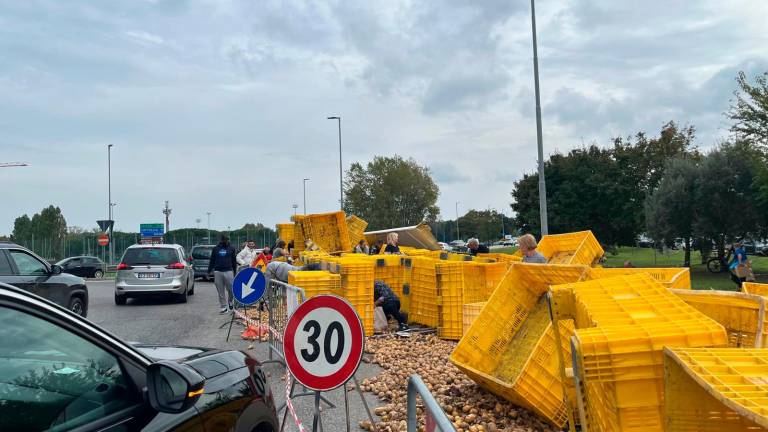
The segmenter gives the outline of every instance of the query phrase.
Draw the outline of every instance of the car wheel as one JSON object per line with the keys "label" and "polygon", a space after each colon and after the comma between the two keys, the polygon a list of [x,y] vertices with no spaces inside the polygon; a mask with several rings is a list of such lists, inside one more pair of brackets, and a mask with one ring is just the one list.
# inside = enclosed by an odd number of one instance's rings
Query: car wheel
{"label": "car wheel", "polygon": [[127,297],[124,295],[121,296],[116,294],[114,296],[114,300],[116,305],[125,305],[127,301]]}
{"label": "car wheel", "polygon": [[83,300],[77,297],[72,297],[69,303],[68,309],[74,313],[81,316],[85,316],[85,306]]}
{"label": "car wheel", "polygon": [[96,270],[94,273],[94,278],[100,279],[103,278],[104,274],[103,271],[99,270]]}
{"label": "car wheel", "polygon": [[186,291],[180,294],[176,294],[176,302],[179,303],[187,303],[187,301],[188,291],[184,290]]}

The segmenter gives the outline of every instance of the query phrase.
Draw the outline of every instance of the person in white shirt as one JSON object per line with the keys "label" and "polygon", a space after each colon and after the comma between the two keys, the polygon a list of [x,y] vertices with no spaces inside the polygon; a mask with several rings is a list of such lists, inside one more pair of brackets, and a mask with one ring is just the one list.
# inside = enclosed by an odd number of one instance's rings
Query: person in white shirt
{"label": "person in white shirt", "polygon": [[255,241],[248,240],[245,248],[238,253],[236,257],[236,260],[239,266],[238,271],[246,267],[250,267],[255,259],[257,258],[260,252],[256,247]]}

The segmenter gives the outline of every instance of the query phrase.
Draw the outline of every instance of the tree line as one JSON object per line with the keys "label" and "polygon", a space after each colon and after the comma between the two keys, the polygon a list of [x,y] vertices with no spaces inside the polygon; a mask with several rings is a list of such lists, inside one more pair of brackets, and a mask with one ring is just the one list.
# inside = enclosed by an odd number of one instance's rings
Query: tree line
{"label": "tree line", "polygon": [[[566,154],[554,154],[545,163],[549,230],[553,233],[590,229],[608,247],[634,245],[641,234],[647,234],[657,241],[669,244],[681,239],[686,245],[685,265],[690,265],[690,249],[698,249],[704,257],[714,249],[721,257],[728,242],[743,239],[763,239],[768,231],[768,71],[750,83],[742,72],[737,78],[738,90],[726,116],[731,120],[731,136],[704,152],[694,146],[695,130],[693,126],[681,127],[673,121],[663,126],[658,137],[649,138],[643,132],[627,138],[617,138],[607,147],[592,145],[572,150]],[[515,182],[512,194],[516,225],[525,231],[539,233],[538,174],[532,173]]]}

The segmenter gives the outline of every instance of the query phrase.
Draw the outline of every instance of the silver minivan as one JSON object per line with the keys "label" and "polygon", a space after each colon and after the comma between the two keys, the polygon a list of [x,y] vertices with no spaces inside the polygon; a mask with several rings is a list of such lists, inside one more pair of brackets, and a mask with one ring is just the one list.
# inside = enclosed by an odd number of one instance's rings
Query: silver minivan
{"label": "silver minivan", "polygon": [[115,281],[115,304],[124,305],[129,297],[136,297],[149,294],[170,293],[181,303],[186,303],[188,295],[194,295],[194,269],[186,262],[184,249],[180,245],[174,244],[155,244],[151,245],[132,245],[125,252],[118,266]]}

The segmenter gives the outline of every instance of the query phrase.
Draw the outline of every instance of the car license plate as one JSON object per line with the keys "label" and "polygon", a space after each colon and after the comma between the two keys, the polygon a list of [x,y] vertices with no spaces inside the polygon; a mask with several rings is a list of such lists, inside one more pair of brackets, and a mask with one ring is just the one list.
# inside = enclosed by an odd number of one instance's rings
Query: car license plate
{"label": "car license plate", "polygon": [[159,279],[160,277],[160,273],[138,273],[137,276],[140,279]]}

